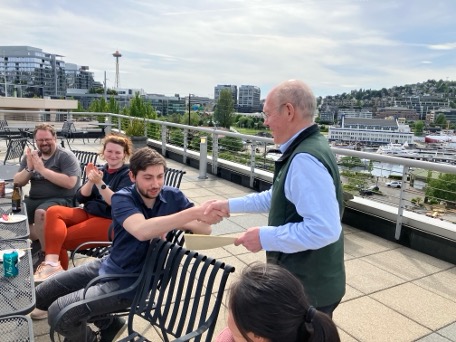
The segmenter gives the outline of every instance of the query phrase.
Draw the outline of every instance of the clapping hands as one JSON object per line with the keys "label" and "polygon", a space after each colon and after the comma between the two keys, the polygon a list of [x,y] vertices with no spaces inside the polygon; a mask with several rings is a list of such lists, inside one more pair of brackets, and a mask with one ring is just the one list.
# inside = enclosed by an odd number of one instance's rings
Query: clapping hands
{"label": "clapping hands", "polygon": [[102,181],[103,176],[103,172],[98,169],[93,163],[88,163],[85,169],[86,175],[87,175],[87,179],[94,184],[100,184]]}

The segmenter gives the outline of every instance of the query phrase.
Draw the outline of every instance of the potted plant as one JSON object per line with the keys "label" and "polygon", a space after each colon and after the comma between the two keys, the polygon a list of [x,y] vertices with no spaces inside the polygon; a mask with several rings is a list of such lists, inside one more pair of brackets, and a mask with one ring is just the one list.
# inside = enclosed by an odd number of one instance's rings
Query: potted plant
{"label": "potted plant", "polygon": [[128,122],[125,130],[125,134],[131,138],[133,145],[135,149],[142,147],[147,146],[147,140],[146,129],[147,125],[146,118],[153,118],[153,110],[152,106],[139,96],[139,93],[136,93],[134,97],[131,99],[129,108],[127,109],[127,113],[131,118]]}
{"label": "potted plant", "polygon": [[130,137],[132,141],[134,149],[136,149],[147,146],[147,135],[146,137],[145,132],[146,124],[145,119],[134,118],[130,120],[130,121],[125,129],[125,134]]}

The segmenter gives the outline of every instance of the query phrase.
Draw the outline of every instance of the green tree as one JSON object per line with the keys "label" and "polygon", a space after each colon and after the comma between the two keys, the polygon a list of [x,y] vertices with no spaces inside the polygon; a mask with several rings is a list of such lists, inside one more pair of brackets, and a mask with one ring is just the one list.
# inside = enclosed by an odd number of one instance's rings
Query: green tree
{"label": "green tree", "polygon": [[456,201],[456,174],[444,174],[440,173],[438,178],[432,178],[428,177],[428,185],[426,188],[426,195],[430,200],[434,199],[438,201],[442,201],[443,200],[454,204]]}
{"label": "green tree", "polygon": [[[126,111],[128,115],[134,118],[143,119],[141,120],[135,120],[129,121],[126,129],[125,130],[126,134],[130,136],[139,136],[143,134],[146,126],[145,119],[157,119],[157,114],[153,106],[137,93],[130,101],[129,105]],[[148,132],[148,136],[155,138],[159,135],[159,128],[157,124],[147,124]]]}
{"label": "green tree", "polygon": [[91,112],[104,113],[108,111],[108,106],[106,101],[104,98],[100,98],[93,101],[92,101],[89,107],[89,111]]}
{"label": "green tree", "polygon": [[419,135],[423,134],[424,129],[425,125],[423,121],[419,120],[414,123],[414,131],[415,135]]}
{"label": "green tree", "polygon": [[182,147],[184,146],[184,134],[182,130],[180,129],[172,129],[171,133],[170,131],[170,136],[169,140],[171,144],[176,145]]}
{"label": "green tree", "polygon": [[230,89],[224,89],[220,92],[220,96],[217,102],[216,108],[214,114],[214,119],[220,127],[224,127],[229,129],[232,123],[234,114],[234,103]]}
{"label": "green tree", "polygon": [[442,112],[441,114],[439,114],[436,118],[434,122],[435,122],[435,124],[441,127],[446,127],[447,121],[445,116]]}
{"label": "green tree", "polygon": [[225,150],[234,152],[238,152],[242,150],[243,148],[243,144],[242,139],[233,137],[224,137],[219,140],[219,146],[221,150]]}
{"label": "green tree", "polygon": [[113,96],[111,96],[107,105],[107,111],[110,113],[119,114],[120,112],[120,107],[118,103]]}

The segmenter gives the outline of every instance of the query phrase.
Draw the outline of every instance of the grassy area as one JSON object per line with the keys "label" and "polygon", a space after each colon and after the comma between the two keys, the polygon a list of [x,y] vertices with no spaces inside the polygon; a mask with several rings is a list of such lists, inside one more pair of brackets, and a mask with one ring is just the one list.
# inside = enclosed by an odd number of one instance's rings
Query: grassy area
{"label": "grassy area", "polygon": [[239,133],[244,134],[251,135],[255,135],[259,132],[267,132],[270,130],[264,129],[260,129],[262,130],[257,129],[243,128],[235,127],[235,128]]}

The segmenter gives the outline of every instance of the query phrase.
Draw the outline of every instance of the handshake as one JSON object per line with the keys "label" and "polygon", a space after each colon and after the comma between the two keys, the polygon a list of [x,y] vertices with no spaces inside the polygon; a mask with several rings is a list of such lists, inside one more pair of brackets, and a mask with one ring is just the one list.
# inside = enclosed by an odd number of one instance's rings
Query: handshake
{"label": "handshake", "polygon": [[228,200],[210,200],[205,202],[199,206],[198,210],[199,216],[198,221],[200,221],[209,224],[215,224],[221,222],[225,218],[230,216]]}

